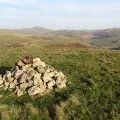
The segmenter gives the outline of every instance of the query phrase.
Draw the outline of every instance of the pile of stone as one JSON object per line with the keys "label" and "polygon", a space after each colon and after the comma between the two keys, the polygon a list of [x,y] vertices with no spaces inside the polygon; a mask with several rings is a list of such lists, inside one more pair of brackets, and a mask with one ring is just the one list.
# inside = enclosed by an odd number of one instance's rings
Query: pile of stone
{"label": "pile of stone", "polygon": [[56,71],[52,66],[46,64],[38,58],[33,59],[31,56],[27,56],[22,60],[15,64],[15,66],[11,71],[7,71],[5,75],[3,76],[4,77],[0,76],[0,86],[3,86],[5,90],[14,90],[18,97],[19,96],[23,95],[24,93],[28,93],[30,96],[35,95],[43,95],[49,92],[53,89],[60,89],[66,87],[66,79],[65,75],[61,72]]}

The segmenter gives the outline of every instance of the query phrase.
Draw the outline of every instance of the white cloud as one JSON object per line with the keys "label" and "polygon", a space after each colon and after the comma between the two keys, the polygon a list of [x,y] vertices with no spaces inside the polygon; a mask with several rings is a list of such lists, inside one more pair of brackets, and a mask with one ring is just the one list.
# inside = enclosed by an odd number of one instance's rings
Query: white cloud
{"label": "white cloud", "polygon": [[11,5],[1,6],[0,9],[0,26],[13,26],[17,27],[21,26],[42,25],[46,27],[57,28],[83,28],[89,28],[87,27],[94,28],[99,26],[100,27],[104,26],[103,27],[107,26],[111,24],[113,25],[120,24],[119,20],[120,18],[120,2],[117,0],[108,0],[105,2],[106,0],[100,0],[104,2],[99,2],[96,0],[92,0],[90,1],[95,1],[97,2],[86,2],[90,0],[85,0],[85,2],[82,0],[57,0],[59,1],[53,0],[0,0],[0,3],[6,3]]}
{"label": "white cloud", "polygon": [[15,0],[0,0],[0,2],[5,2],[10,3],[8,2],[13,2]]}
{"label": "white cloud", "polygon": [[18,0],[0,0],[0,3],[4,3],[11,4],[18,4]]}

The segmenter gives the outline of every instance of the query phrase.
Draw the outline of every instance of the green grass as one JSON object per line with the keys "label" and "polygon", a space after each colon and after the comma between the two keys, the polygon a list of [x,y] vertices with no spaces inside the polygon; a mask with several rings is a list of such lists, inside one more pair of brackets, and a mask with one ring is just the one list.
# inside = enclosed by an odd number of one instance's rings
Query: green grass
{"label": "green grass", "polygon": [[120,118],[120,53],[111,51],[100,50],[88,49],[52,49],[48,49],[36,47],[24,48],[4,48],[0,49],[0,73],[4,74],[3,73],[13,67],[15,62],[22,58],[23,55],[30,54],[36,57],[40,57],[44,61],[49,64],[53,66],[58,70],[62,70],[67,77],[67,88],[60,90],[56,91],[52,91],[51,93],[41,97],[39,96],[34,97],[30,97],[27,95],[18,98],[14,93],[9,91],[4,91],[1,87],[0,92],[0,120],[119,120]]}

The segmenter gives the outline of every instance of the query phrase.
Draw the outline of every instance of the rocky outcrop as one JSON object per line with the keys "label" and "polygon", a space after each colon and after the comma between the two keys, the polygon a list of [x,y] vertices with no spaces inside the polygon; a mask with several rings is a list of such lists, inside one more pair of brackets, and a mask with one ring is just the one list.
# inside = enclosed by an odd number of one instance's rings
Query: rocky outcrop
{"label": "rocky outcrop", "polygon": [[3,86],[5,90],[8,89],[8,90],[12,90],[19,96],[23,95],[24,93],[28,93],[30,95],[43,95],[49,92],[53,89],[60,89],[66,87],[66,79],[65,75],[61,72],[56,71],[52,66],[45,64],[45,62],[41,61],[40,58],[35,58],[34,60],[31,56],[27,56],[22,60],[16,63],[14,69],[13,67],[11,71],[7,71],[5,75],[3,76],[4,77],[0,76],[0,86]]}

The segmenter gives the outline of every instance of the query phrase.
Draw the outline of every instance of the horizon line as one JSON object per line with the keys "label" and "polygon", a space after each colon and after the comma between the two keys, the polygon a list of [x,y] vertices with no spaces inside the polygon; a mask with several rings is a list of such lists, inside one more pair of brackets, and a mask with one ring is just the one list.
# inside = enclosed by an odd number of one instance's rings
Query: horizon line
{"label": "horizon line", "polygon": [[76,28],[63,28],[65,29],[61,28],[63,29],[58,28],[60,29],[57,29],[53,28],[55,29],[51,28],[45,27],[38,25],[39,26],[35,25],[31,25],[33,26],[23,27],[0,27],[1,30],[15,30],[26,29],[39,28],[50,30],[53,31],[51,30],[55,31],[59,30],[57,31],[62,30],[74,30],[78,31],[76,30],[81,31],[90,31],[101,30],[114,29],[120,29],[120,27],[107,27],[92,29],[87,28],[89,29],[84,29],[80,28],[82,29]]}

